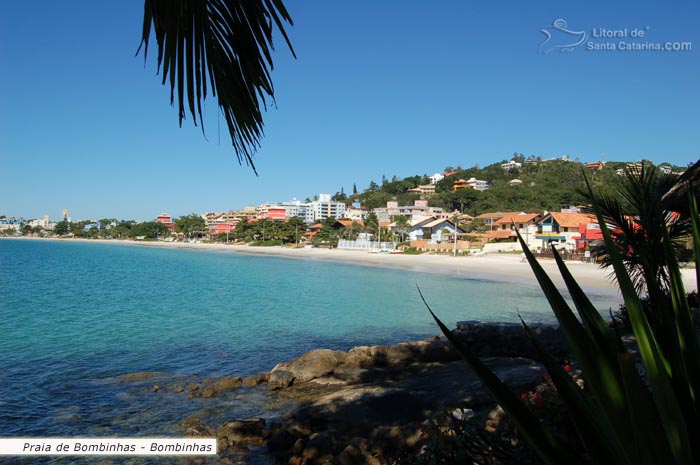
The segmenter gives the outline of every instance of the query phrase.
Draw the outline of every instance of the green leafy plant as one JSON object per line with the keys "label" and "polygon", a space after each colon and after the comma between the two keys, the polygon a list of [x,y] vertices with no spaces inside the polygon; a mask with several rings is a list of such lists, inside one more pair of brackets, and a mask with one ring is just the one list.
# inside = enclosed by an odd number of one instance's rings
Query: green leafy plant
{"label": "green leafy plant", "polygon": [[[633,282],[592,193],[593,204],[629,317],[644,371],[643,376],[614,328],[610,328],[576,282],[557,252],[553,249],[554,258],[580,318],[576,316],[519,235],[519,239],[527,259],[566,337],[572,352],[581,368],[586,390],[582,389],[544,347],[522,319],[524,328],[540,356],[575,427],[577,437],[558,433],[547,426],[452,333],[425,303],[441,330],[478,375],[493,398],[498,402],[544,462],[550,464],[700,464],[700,350],[680,272],[666,225],[658,224],[663,239],[655,253],[661,256],[668,279],[667,288],[657,281],[646,282],[649,292],[649,312],[645,313]],[[690,185],[689,198],[693,233],[696,251],[700,242],[700,225],[695,197]],[[574,453],[576,440],[583,445],[586,453]],[[650,311],[658,323],[652,326],[647,316]],[[695,253],[697,270],[699,255]]]}

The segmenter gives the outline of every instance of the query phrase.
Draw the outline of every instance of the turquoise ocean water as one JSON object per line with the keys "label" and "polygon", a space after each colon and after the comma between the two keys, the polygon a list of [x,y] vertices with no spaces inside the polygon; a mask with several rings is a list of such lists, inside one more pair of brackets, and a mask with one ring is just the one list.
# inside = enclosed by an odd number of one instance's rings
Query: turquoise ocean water
{"label": "turquoise ocean water", "polygon": [[[439,333],[420,301],[415,285],[419,284],[426,298],[450,326],[460,320],[517,321],[516,307],[527,321],[552,321],[539,287],[528,285],[320,261],[257,256],[227,252],[123,246],[115,244],[12,240],[0,240],[0,436],[25,436],[167,435],[177,430],[172,426],[192,409],[208,407],[198,402],[171,402],[113,381],[115,376],[131,372],[156,371],[205,376],[257,374],[313,348],[349,349],[354,346],[390,343],[427,337]],[[610,294],[592,295],[600,309],[617,308],[618,298]]]}

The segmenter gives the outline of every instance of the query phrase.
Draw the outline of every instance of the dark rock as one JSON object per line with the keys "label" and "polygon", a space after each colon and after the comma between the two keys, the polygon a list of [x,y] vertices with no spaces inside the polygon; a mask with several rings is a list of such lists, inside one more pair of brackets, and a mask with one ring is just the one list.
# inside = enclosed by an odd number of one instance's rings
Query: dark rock
{"label": "dark rock", "polygon": [[302,453],[302,456],[309,461],[320,464],[326,461],[332,460],[334,449],[336,443],[335,438],[327,431],[316,433],[311,435],[306,443]]}
{"label": "dark rock", "polygon": [[228,422],[223,425],[216,431],[217,443],[219,449],[225,449],[229,447],[236,447],[257,446],[262,445],[268,434],[264,419],[257,418],[251,419],[241,419]]}
{"label": "dark rock", "polygon": [[295,444],[300,438],[289,430],[285,428],[278,431],[273,435],[270,438],[267,443],[268,452],[276,456],[287,456]]}

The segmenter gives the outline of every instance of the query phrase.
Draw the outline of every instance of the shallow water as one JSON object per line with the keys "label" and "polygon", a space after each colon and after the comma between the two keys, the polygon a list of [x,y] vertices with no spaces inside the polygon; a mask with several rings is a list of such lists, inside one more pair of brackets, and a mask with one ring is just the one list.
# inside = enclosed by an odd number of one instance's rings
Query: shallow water
{"label": "shallow water", "polygon": [[[231,410],[231,415],[259,414],[260,405],[244,406],[229,399],[191,401],[184,395],[149,392],[154,382],[122,383],[113,378],[124,373],[155,371],[198,376],[244,375],[267,371],[275,364],[317,347],[340,349],[423,338],[439,333],[419,299],[415,284],[420,286],[427,300],[449,326],[460,320],[517,321],[516,308],[528,322],[553,320],[538,286],[310,260],[298,260],[215,251],[132,247],[110,244],[43,241],[0,240],[0,436],[179,435],[176,422],[197,409]],[[591,296],[602,311],[618,305],[617,295],[603,294]]]}

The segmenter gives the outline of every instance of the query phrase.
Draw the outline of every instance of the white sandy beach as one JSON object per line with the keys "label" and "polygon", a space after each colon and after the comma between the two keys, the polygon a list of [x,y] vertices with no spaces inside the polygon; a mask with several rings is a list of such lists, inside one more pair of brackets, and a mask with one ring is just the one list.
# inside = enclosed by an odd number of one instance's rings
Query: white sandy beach
{"label": "white sandy beach", "polygon": [[[133,246],[179,248],[237,253],[241,253],[299,259],[333,261],[368,266],[395,268],[419,272],[447,274],[467,278],[489,279],[494,281],[536,283],[535,279],[528,263],[521,262],[521,254],[493,254],[477,256],[457,257],[446,255],[434,255],[374,254],[362,251],[331,249],[274,247],[254,247],[243,245],[173,242],[145,242],[125,240],[63,239],[35,239],[39,240],[50,240],[115,244]],[[567,265],[578,282],[584,289],[591,288],[612,293],[617,290],[617,286],[610,278],[610,271],[601,269],[595,264],[568,260]],[[539,262],[557,285],[563,288],[563,283],[553,260],[544,259]],[[685,289],[689,291],[696,289],[694,269],[683,269]]]}

